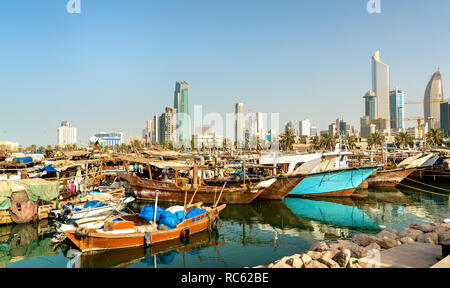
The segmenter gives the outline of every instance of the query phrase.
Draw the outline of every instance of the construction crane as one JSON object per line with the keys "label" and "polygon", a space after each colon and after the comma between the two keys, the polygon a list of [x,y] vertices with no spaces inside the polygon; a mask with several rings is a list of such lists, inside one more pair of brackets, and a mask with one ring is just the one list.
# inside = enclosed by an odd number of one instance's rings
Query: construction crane
{"label": "construction crane", "polygon": [[433,103],[446,103],[450,102],[450,99],[433,99],[435,100],[430,100],[424,101],[426,100],[416,101],[406,101],[405,104],[416,104]]}
{"label": "construction crane", "polygon": [[[373,122],[390,121],[417,121],[417,125],[419,137],[419,140],[422,140],[422,125],[423,127],[422,121],[424,121],[433,119],[435,118],[430,117],[424,118],[426,117],[409,117],[405,118],[398,118],[384,119],[380,119],[370,120],[370,123],[373,124],[375,123]],[[370,127],[370,124],[368,125],[361,125],[361,127]]]}

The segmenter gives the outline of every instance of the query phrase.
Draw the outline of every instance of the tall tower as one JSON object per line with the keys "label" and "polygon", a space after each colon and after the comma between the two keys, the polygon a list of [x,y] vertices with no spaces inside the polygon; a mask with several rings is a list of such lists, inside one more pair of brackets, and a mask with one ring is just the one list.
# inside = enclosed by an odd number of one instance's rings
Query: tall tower
{"label": "tall tower", "polygon": [[389,102],[390,80],[390,70],[389,65],[385,64],[380,61],[380,52],[376,51],[372,58],[372,88],[377,98],[376,100],[377,104],[377,114],[378,119],[386,120],[386,128],[389,128],[390,111]]}
{"label": "tall tower", "polygon": [[405,115],[404,112],[404,92],[401,90],[397,89],[390,92],[390,110],[391,124],[391,128],[404,129],[406,129],[404,120],[403,119]]}
{"label": "tall tower", "polygon": [[244,143],[244,131],[245,127],[244,114],[244,103],[237,103],[235,106],[236,121],[235,124],[235,141],[237,142],[237,146],[238,148],[242,148]]}
{"label": "tall tower", "polygon": [[376,93],[371,90],[369,90],[365,95],[363,98],[365,99],[365,116],[368,116],[370,120],[374,120],[378,118],[377,109],[377,99],[375,94]]}
{"label": "tall tower", "polygon": [[184,81],[177,81],[174,94],[174,107],[177,112],[176,122],[177,128],[177,132],[175,136],[177,141],[184,142],[189,141],[190,135],[189,137],[190,132],[189,119],[189,84]]}
{"label": "tall tower", "polygon": [[[424,116],[429,128],[440,128],[440,103],[443,101],[444,97],[442,78],[439,68],[438,71],[434,73],[426,88],[424,98]],[[433,119],[426,119],[431,117]]]}

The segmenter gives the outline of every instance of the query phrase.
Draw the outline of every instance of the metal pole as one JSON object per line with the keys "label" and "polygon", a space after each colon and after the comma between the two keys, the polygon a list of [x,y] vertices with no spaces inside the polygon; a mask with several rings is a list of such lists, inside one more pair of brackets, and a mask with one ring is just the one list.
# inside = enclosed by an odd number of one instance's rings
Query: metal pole
{"label": "metal pole", "polygon": [[157,207],[158,202],[158,198],[159,190],[156,190],[155,206],[154,216],[154,220],[153,223],[156,224]]}

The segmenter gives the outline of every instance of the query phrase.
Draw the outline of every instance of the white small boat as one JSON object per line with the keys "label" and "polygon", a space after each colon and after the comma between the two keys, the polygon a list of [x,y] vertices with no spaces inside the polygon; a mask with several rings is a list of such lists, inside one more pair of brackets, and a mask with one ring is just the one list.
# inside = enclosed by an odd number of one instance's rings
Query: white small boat
{"label": "white small boat", "polygon": [[66,221],[73,220],[77,220],[96,216],[109,214],[114,211],[118,211],[123,210],[128,203],[135,201],[135,198],[131,197],[125,197],[111,200],[107,202],[95,201],[91,201],[75,206],[68,204],[64,205],[61,210],[56,210],[52,211],[54,217],[60,220]]}

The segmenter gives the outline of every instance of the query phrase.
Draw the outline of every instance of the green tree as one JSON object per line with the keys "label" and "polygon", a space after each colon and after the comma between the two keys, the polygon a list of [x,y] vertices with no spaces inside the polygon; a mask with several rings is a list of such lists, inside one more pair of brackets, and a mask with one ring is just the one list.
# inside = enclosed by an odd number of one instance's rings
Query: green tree
{"label": "green tree", "polygon": [[295,136],[292,130],[288,127],[287,126],[284,133],[280,135],[280,145],[283,150],[288,151],[292,150],[293,149],[293,145],[295,141]]}
{"label": "green tree", "polygon": [[351,136],[347,136],[346,138],[346,142],[349,149],[350,148],[352,150],[356,148],[356,140],[355,138]]}
{"label": "green tree", "polygon": [[368,143],[369,147],[373,147],[377,148],[383,144],[383,140],[381,136],[378,132],[376,132],[371,135],[370,135],[368,139]]}
{"label": "green tree", "polygon": [[323,149],[331,150],[335,146],[336,140],[330,133],[327,133],[322,136],[321,135],[320,142],[320,147],[325,148]]}
{"label": "green tree", "polygon": [[431,146],[439,146],[443,144],[444,144],[444,134],[442,130],[438,128],[431,128],[427,134],[426,133],[426,138],[427,144],[429,144]]}
{"label": "green tree", "polygon": [[405,132],[400,132],[395,138],[395,145],[400,148],[405,148],[413,144],[413,138],[409,133]]}

